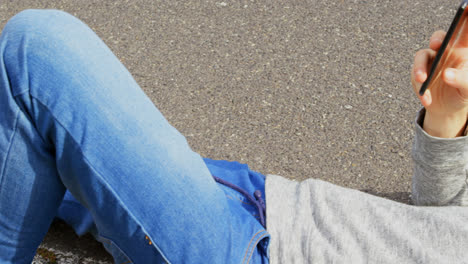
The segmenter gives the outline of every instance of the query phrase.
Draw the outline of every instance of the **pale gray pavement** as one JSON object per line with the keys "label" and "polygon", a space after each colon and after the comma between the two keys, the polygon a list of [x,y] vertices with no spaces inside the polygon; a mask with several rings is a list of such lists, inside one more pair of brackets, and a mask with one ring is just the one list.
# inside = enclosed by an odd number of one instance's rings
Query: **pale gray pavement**
{"label": "pale gray pavement", "polygon": [[[415,51],[427,45],[429,36],[435,29],[447,29],[460,0],[409,1],[405,0],[335,0],[229,1],[225,0],[187,1],[125,0],[63,1],[1,0],[0,5],[0,27],[15,13],[27,8],[52,8],[65,10],[86,22],[105,41],[128,68],[138,82],[173,125],[186,135],[193,149],[207,157],[240,161],[263,173],[277,174],[300,180],[312,177],[320,178],[340,185],[362,190],[403,202],[408,202],[412,168],[410,152],[414,116],[420,105],[411,91],[409,72]],[[89,237],[77,240],[69,229],[60,224],[54,224],[42,247],[72,255],[82,260],[69,259],[71,263],[96,262],[100,260],[107,264],[111,260]]]}

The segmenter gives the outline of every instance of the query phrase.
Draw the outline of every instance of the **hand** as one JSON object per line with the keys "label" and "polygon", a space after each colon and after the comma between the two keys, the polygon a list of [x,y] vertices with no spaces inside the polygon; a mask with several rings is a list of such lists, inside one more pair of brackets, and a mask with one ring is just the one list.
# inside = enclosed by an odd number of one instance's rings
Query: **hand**
{"label": "hand", "polygon": [[[423,96],[419,96],[418,92],[422,84],[426,79],[432,62],[438,49],[439,49],[445,36],[445,32],[439,31],[435,32],[430,40],[429,49],[420,50],[416,53],[412,73],[412,85],[422,104],[426,109],[426,114],[423,127],[426,132],[433,136],[450,138],[462,135],[464,131],[468,113],[468,31],[467,14],[464,15],[440,61],[434,76],[427,90]],[[458,32],[460,33],[457,39]]]}

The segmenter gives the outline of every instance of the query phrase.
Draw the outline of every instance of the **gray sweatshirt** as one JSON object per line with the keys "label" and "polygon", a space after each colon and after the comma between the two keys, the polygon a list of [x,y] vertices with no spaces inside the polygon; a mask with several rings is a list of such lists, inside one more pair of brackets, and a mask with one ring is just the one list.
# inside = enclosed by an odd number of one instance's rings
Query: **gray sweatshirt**
{"label": "gray sweatshirt", "polygon": [[271,235],[270,248],[270,263],[432,263],[468,263],[468,207],[461,207],[468,204],[467,182],[468,148],[468,137],[449,139],[434,138],[420,128],[425,114],[423,109],[416,120],[415,137],[412,152],[415,165],[412,188],[413,206],[374,196],[358,191],[337,186],[320,180],[312,179],[300,182],[293,181],[274,175],[268,175],[266,183],[267,215],[267,229]]}

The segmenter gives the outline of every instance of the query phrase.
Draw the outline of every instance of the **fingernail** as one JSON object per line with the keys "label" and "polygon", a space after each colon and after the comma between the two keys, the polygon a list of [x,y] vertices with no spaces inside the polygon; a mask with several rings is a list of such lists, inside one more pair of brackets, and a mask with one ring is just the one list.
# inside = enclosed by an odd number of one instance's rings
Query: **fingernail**
{"label": "fingernail", "polygon": [[417,81],[418,82],[422,82],[426,79],[426,75],[424,74],[422,70],[417,70],[415,74],[416,74],[417,78],[416,77]]}
{"label": "fingernail", "polygon": [[445,79],[448,81],[453,81],[455,78],[455,72],[453,70],[447,69],[445,72]]}

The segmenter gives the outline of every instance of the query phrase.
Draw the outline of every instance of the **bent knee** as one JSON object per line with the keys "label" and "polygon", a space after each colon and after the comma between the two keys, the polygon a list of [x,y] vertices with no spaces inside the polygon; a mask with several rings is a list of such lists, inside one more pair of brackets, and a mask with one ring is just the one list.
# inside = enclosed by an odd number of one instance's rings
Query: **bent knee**
{"label": "bent knee", "polygon": [[69,14],[63,11],[50,9],[41,10],[37,9],[27,9],[14,16],[8,21],[3,30],[2,34],[12,34],[17,35],[30,34],[34,34],[42,36],[51,36],[67,29],[77,24],[83,24],[80,20]]}
{"label": "bent knee", "polygon": [[[52,80],[60,78],[64,80],[70,78],[71,70],[69,66],[79,64],[90,56],[89,52],[96,48],[94,46],[102,45],[95,33],[85,24],[75,17],[63,11],[55,10],[25,10],[12,17],[7,23],[2,33],[0,40],[0,57],[7,69],[14,95],[22,93],[31,88],[30,84],[34,82],[34,78],[39,79],[48,78]],[[40,89],[46,89],[42,85]]]}
{"label": "bent knee", "polygon": [[85,37],[84,34],[88,34],[91,30],[81,21],[77,18],[63,11],[49,9],[43,10],[29,9],[21,12],[11,18],[5,26],[2,32],[2,42],[8,42],[6,46],[15,49],[19,46],[28,46],[40,53],[44,47],[48,49],[69,44],[74,43]]}

